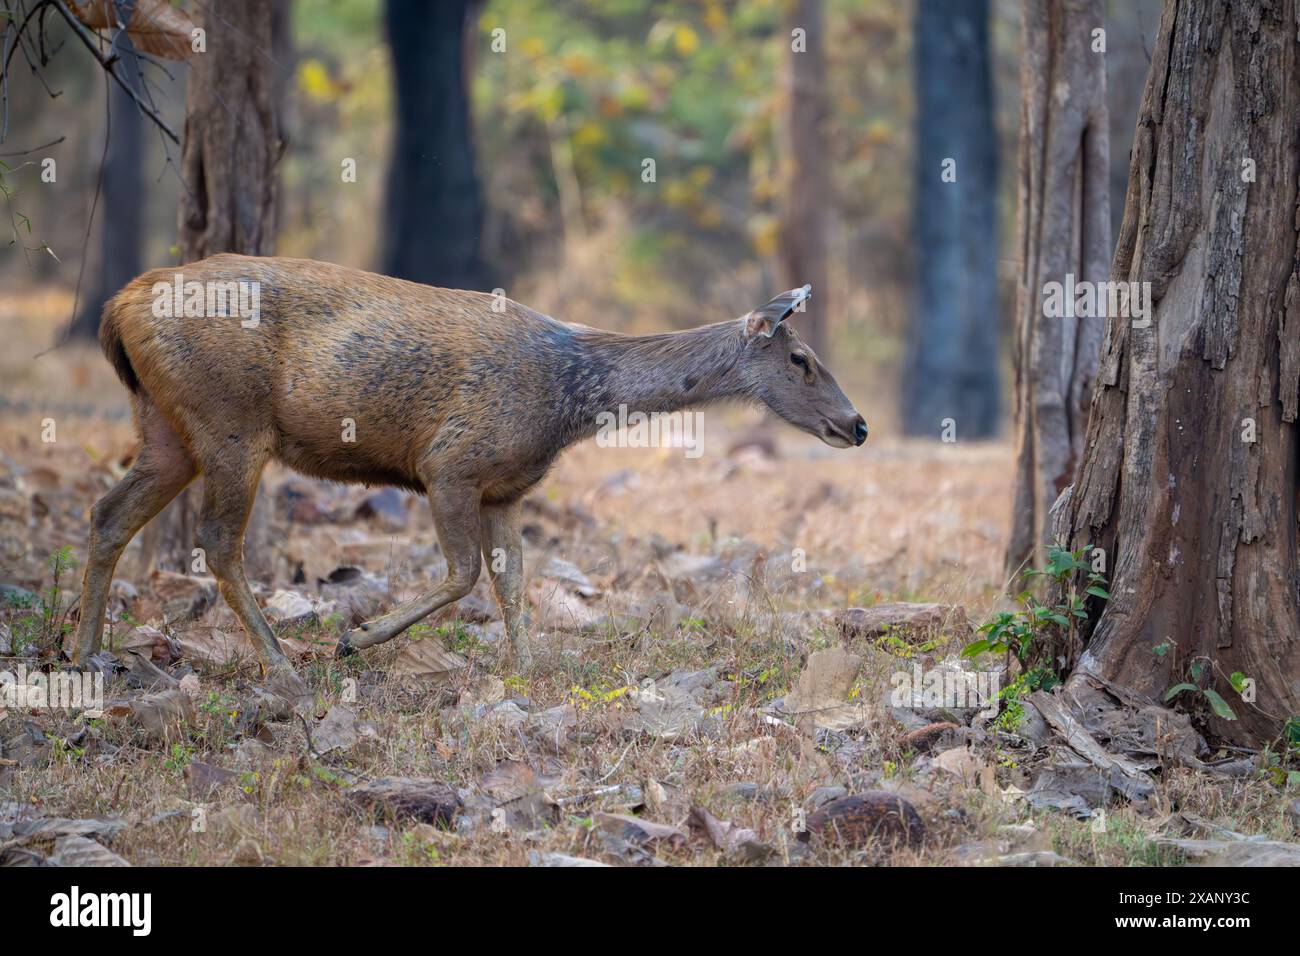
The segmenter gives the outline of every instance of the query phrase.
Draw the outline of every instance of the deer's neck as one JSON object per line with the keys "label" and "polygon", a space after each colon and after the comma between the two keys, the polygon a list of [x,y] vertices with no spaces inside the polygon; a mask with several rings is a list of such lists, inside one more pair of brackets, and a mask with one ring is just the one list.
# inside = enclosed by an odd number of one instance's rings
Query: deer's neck
{"label": "deer's neck", "polygon": [[618,415],[621,405],[629,412],[667,412],[724,399],[746,397],[749,388],[738,370],[744,344],[740,323],[732,321],[714,324],[680,332],[638,336],[583,329],[575,337],[570,386],[570,441],[593,434],[598,426],[598,416],[606,411]]}

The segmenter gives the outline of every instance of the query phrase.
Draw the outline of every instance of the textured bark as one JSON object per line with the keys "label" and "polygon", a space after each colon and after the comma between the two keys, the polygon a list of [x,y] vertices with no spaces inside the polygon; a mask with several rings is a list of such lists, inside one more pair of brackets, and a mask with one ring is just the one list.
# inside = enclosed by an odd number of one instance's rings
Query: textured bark
{"label": "textured bark", "polygon": [[[105,81],[109,87],[108,143],[98,215],[99,235],[99,258],[71,328],[72,336],[95,340],[104,303],[142,270],[141,256],[145,197],[142,184],[144,119],[130,95],[106,76]],[[121,59],[117,69],[125,82],[134,89],[139,90],[140,65],[126,32],[114,34],[114,51]]]}
{"label": "textured bark", "polygon": [[390,275],[441,287],[485,289],[486,277],[479,250],[483,217],[471,132],[463,39],[470,13],[479,8],[466,0],[446,0],[432,5],[417,0],[386,0],[385,18],[394,71],[395,137],[387,183],[382,270]]}
{"label": "textured bark", "polygon": [[[183,184],[179,207],[179,237],[182,262],[190,262],[223,252],[270,256],[274,251],[276,192],[275,167],[282,150],[278,126],[276,65],[272,62],[274,5],[257,0],[211,0],[200,9],[208,50],[190,58],[181,166]],[[184,571],[190,568],[200,490],[196,485],[184,491],[145,531],[146,562],[165,568]],[[267,545],[268,504],[260,495],[251,516],[245,544],[246,567],[251,576],[265,575],[269,561]]]}
{"label": "textured bark", "polygon": [[[823,0],[791,0],[787,7],[783,35],[782,98],[779,121],[780,185],[781,204],[777,251],[780,288],[797,288],[810,282],[815,292],[804,315],[794,317],[800,335],[821,357],[826,357],[829,292],[826,263],[827,257],[826,219],[832,197],[826,122],[827,107]],[[791,32],[797,28],[804,30],[805,44],[801,53],[791,50]]]}
{"label": "textured bark", "polygon": [[[935,438],[943,434],[945,418],[954,420],[958,439],[989,437],[997,431],[1000,413],[999,362],[999,308],[997,290],[997,145],[993,119],[987,0],[916,0],[914,65],[917,106],[916,182],[913,231],[917,269],[917,293],[902,381],[901,415],[905,433]],[[946,159],[956,160],[956,181],[946,183],[940,176]]]}
{"label": "textured bark", "polygon": [[[1154,309],[1150,328],[1108,319],[1083,462],[1069,507],[1068,533],[1075,548],[1091,543],[1104,549],[1111,565],[1110,596],[1070,685],[1083,687],[1093,674],[1121,697],[1155,698],[1183,676],[1194,658],[1214,662],[1205,680],[1233,703],[1238,721],[1211,720],[1210,730],[1227,740],[1257,744],[1277,736],[1282,718],[1300,711],[1300,608],[1297,596],[1297,413],[1300,409],[1300,279],[1297,256],[1300,94],[1296,0],[1170,0],[1163,13],[1132,152],[1128,196],[1111,278],[1151,282]],[[1240,700],[1221,676],[1239,670],[1257,683],[1254,707]],[[1256,182],[1243,182],[1243,158],[1255,162]],[[1255,420],[1257,441],[1243,441],[1246,419]],[[1157,657],[1151,649],[1168,639],[1177,650]]]}
{"label": "textured bark", "polygon": [[1104,24],[1103,0],[1024,0],[1022,9],[1021,112],[1018,235],[1020,258],[1016,306],[1015,405],[1016,472],[1010,541],[1007,556],[1008,571],[1045,564],[1044,541],[1048,512],[1061,491],[1071,482],[1082,453],[1089,405],[1105,321],[1099,317],[1060,317],[1044,315],[1044,289],[1048,282],[1086,281],[1100,284],[1108,278],[1111,245],[1108,182],[1108,127],[1104,55],[1092,50],[1091,31]]}
{"label": "textured bark", "polygon": [[179,223],[182,261],[187,262],[225,251],[264,256],[274,252],[275,166],[281,151],[277,124],[275,65],[271,62],[273,5],[255,0],[213,0],[202,7],[203,25],[207,32],[207,52],[190,58],[181,170],[186,189],[181,192]]}

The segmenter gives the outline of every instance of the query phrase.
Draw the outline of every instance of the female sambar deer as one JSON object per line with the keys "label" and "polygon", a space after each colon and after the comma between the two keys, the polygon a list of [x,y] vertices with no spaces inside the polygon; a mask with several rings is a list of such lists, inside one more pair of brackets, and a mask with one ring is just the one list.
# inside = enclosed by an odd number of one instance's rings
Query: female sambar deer
{"label": "female sambar deer", "polygon": [[[263,670],[292,695],[303,693],[249,587],[242,566],[243,534],[264,465],[272,457],[305,474],[336,481],[394,485],[426,493],[448,569],[447,578],[423,594],[342,636],[340,655],[383,642],[471,590],[487,557],[496,593],[514,652],[527,659],[519,502],[565,447],[596,432],[598,414],[619,409],[660,413],[731,397],[764,403],[786,421],[838,448],[862,444],[868,427],[827,370],[784,321],[811,294],[811,286],[789,291],[738,319],[665,335],[624,335],[563,323],[491,294],[441,289],[310,260],[219,255],[178,268],[148,272],[127,285],[105,308],[99,337],[104,351],[130,392],[142,447],[127,476],[94,505],[73,660],[80,663],[99,648],[114,565],[133,536],[201,472],[205,480],[196,537],[224,597],[251,637]],[[252,289],[256,314],[237,313],[214,301],[212,290]]]}

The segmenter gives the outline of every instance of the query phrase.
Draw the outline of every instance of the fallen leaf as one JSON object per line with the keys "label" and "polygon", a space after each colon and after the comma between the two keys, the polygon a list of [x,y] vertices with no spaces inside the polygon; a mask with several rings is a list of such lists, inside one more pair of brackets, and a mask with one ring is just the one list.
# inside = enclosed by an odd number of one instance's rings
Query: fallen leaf
{"label": "fallen leaf", "polygon": [[802,720],[811,722],[816,726],[832,730],[842,730],[863,723],[868,716],[864,700],[853,701],[849,698],[863,659],[846,651],[841,646],[811,653],[794,687],[785,699],[785,711],[795,717],[797,725]]}

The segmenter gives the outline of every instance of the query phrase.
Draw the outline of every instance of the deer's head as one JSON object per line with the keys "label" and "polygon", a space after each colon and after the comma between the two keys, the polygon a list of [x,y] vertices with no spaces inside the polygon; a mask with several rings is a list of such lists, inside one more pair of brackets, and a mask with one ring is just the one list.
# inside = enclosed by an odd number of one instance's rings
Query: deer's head
{"label": "deer's head", "polygon": [[844,448],[863,444],[868,433],[865,421],[843,392],[831,374],[785,320],[811,296],[811,285],[788,291],[742,317],[744,341],[744,368],[752,392],[785,421],[834,447]]}

